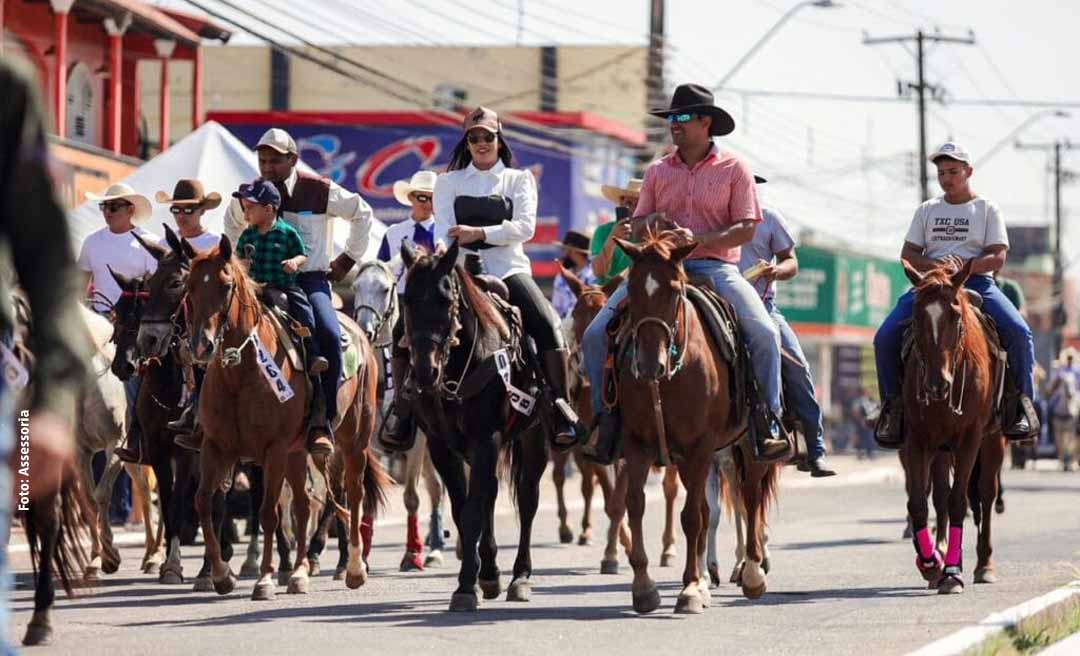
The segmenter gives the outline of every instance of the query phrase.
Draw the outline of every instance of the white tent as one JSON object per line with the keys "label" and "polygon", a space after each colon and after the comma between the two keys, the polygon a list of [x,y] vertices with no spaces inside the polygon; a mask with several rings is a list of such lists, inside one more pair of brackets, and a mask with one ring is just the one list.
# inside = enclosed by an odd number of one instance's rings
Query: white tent
{"label": "white tent", "polygon": [[[202,224],[212,232],[222,233],[224,213],[232,193],[242,182],[249,182],[259,175],[256,155],[223,126],[213,121],[209,121],[161,154],[145,163],[120,182],[124,182],[151,200],[154,215],[140,226],[152,233],[163,236],[163,222],[174,229],[176,225],[167,205],[154,202],[154,194],[161,189],[171,195],[176,181],[183,178],[194,178],[202,181],[207,193],[217,191],[223,198],[221,206],[205,213]],[[85,202],[68,213],[75,254],[79,252],[83,241],[88,235],[106,226],[96,202]],[[372,226],[365,260],[375,258],[386,227],[376,219]],[[349,227],[345,220],[338,218],[334,228],[336,254],[343,250]],[[311,173],[311,169],[301,162],[299,166],[301,170]]]}

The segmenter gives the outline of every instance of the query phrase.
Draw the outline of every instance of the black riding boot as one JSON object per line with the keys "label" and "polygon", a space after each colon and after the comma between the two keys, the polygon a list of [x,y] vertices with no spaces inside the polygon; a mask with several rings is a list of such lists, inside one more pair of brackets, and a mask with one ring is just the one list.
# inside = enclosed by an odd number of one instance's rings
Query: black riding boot
{"label": "black riding boot", "polygon": [[415,442],[416,428],[410,405],[406,396],[405,382],[409,369],[409,358],[396,356],[391,358],[391,373],[394,386],[394,398],[390,409],[385,418],[378,437],[379,442],[383,449],[389,452],[404,452],[410,450]]}
{"label": "black riding boot", "polygon": [[621,436],[621,416],[616,409],[609,410],[605,409],[597,415],[592,436],[590,440],[582,446],[581,453],[588,461],[607,466],[613,462],[617,454]]}
{"label": "black riding boot", "polygon": [[553,402],[548,409],[549,439],[551,447],[559,451],[565,451],[577,445],[579,441],[578,418],[568,401],[569,377],[569,351],[565,349],[558,349],[544,352],[542,358],[545,377],[552,392]]}
{"label": "black riding boot", "polygon": [[143,457],[142,438],[142,432],[140,424],[136,416],[134,417],[127,435],[127,442],[126,446],[120,447],[115,450],[115,453],[122,462],[133,464],[146,464]]}
{"label": "black riding boot", "polygon": [[314,457],[329,457],[333,452],[333,435],[326,415],[327,411],[325,394],[320,376],[328,368],[328,361],[322,356],[313,358],[308,365],[308,374],[311,382],[313,395],[308,425],[308,433],[306,445],[308,452]]}
{"label": "black riding boot", "polygon": [[1003,433],[1009,442],[1022,442],[1028,440],[1037,439],[1041,431],[1041,425],[1033,404],[1030,398],[1020,392],[1016,391],[1006,395],[1003,405],[1004,408],[1002,422]]}
{"label": "black riding boot", "polygon": [[179,433],[173,440],[176,445],[189,450],[200,451],[203,436],[202,431],[198,429],[198,416],[199,392],[197,388],[190,397],[188,406],[184,408],[180,418],[167,424],[168,430]]}
{"label": "black riding boot", "polygon": [[885,449],[899,449],[904,443],[903,429],[903,399],[896,394],[884,400],[874,431],[874,438],[879,447]]}

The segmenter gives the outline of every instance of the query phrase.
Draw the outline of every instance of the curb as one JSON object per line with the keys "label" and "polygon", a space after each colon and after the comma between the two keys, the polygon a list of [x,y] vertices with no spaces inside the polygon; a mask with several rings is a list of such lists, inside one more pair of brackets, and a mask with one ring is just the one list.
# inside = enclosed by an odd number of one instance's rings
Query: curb
{"label": "curb", "polygon": [[[1047,610],[1052,607],[1068,600],[1074,596],[1080,594],[1080,579],[1039,597],[1030,600],[1004,611],[992,614],[977,624],[967,627],[908,654],[908,656],[950,656],[962,653],[966,650],[977,646],[989,638],[1019,624],[1023,620]],[[1065,643],[1080,644],[1080,640],[1076,635],[1058,645]],[[1067,650],[1060,653],[1076,654],[1076,650]]]}

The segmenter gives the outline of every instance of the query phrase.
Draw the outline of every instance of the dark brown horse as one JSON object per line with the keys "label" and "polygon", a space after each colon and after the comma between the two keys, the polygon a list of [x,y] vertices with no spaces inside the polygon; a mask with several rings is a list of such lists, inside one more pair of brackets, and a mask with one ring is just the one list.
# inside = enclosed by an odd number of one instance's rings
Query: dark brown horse
{"label": "dark brown horse", "polygon": [[[192,262],[187,286],[192,358],[207,367],[201,398],[199,419],[204,431],[196,505],[205,538],[215,591],[226,595],[234,589],[236,580],[222,556],[220,546],[212,531],[210,499],[238,460],[248,457],[264,468],[264,495],[259,516],[264,538],[260,576],[253,592],[253,599],[271,599],[275,592],[272,558],[273,539],[279,522],[278,504],[284,480],[288,479],[293,495],[292,507],[298,558],[288,584],[289,593],[307,593],[309,585],[308,530],[310,503],[306,488],[307,456],[304,439],[307,384],[305,372],[295,369],[281,346],[254,284],[233,254],[231,242],[224,236],[217,248],[198,254],[185,240],[182,247]],[[365,583],[368,571],[361,557],[360,505],[373,509],[384,497],[382,491],[389,481],[368,447],[375,423],[376,366],[372,352],[358,327],[352,334],[359,344],[364,370],[341,385],[339,399],[344,416],[334,420],[336,444],[344,461],[342,477],[350,508],[347,586],[354,589]],[[346,316],[338,314],[343,326],[353,325]],[[288,385],[293,395],[275,393]],[[264,374],[276,368],[278,375]]]}
{"label": "dark brown horse", "polygon": [[[905,442],[900,455],[905,470],[909,515],[913,524],[917,566],[924,578],[942,594],[963,592],[962,553],[963,522],[968,508],[969,482],[977,457],[980,461],[979,499],[981,504],[981,523],[978,527],[976,582],[994,582],[991,537],[992,510],[997,494],[997,478],[1004,456],[1004,440],[994,412],[996,367],[1001,366],[991,355],[985,334],[962,286],[971,274],[971,260],[957,271],[940,268],[921,274],[905,261],[904,268],[915,289],[912,323],[915,339],[914,353],[907,360],[904,373]],[[935,548],[927,528],[931,465],[938,451],[950,451],[954,475],[948,495],[949,535],[945,557]]]}
{"label": "dark brown horse", "polygon": [[736,452],[742,496],[747,510],[748,544],[741,582],[744,596],[757,599],[766,589],[766,576],[762,569],[765,514],[775,495],[780,466],[757,464],[746,439],[739,441],[745,430],[729,389],[729,367],[686,294],[687,279],[680,263],[698,244],[678,242],[672,233],[648,234],[640,245],[620,240],[616,242],[633,260],[628,279],[630,359],[619,368],[617,390],[624,425],[623,448],[629,483],[627,499],[633,547],[630,560],[635,572],[631,595],[636,612],[649,613],[661,604],[656,585],[648,575],[642,520],[645,508],[644,486],[651,464],[669,459],[676,464],[687,495],[681,518],[687,546],[683,585],[674,611],[699,614],[710,602],[708,583],[701,557],[705,550],[709,510],[705,498],[706,479],[714,451],[739,442]]}

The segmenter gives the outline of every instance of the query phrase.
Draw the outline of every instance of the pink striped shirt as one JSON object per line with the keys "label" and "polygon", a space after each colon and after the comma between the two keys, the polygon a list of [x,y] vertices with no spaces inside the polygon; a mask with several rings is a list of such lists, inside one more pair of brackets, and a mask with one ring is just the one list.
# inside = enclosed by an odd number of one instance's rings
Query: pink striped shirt
{"label": "pink striped shirt", "polygon": [[[668,219],[696,234],[723,230],[741,221],[761,222],[762,216],[753,176],[748,165],[730,152],[720,150],[714,145],[708,156],[691,169],[685,164],[676,151],[650,164],[646,170],[640,197],[635,213],[638,217],[662,211]],[[737,265],[740,258],[741,247],[725,248],[703,245],[692,253],[690,259],[716,259]]]}

